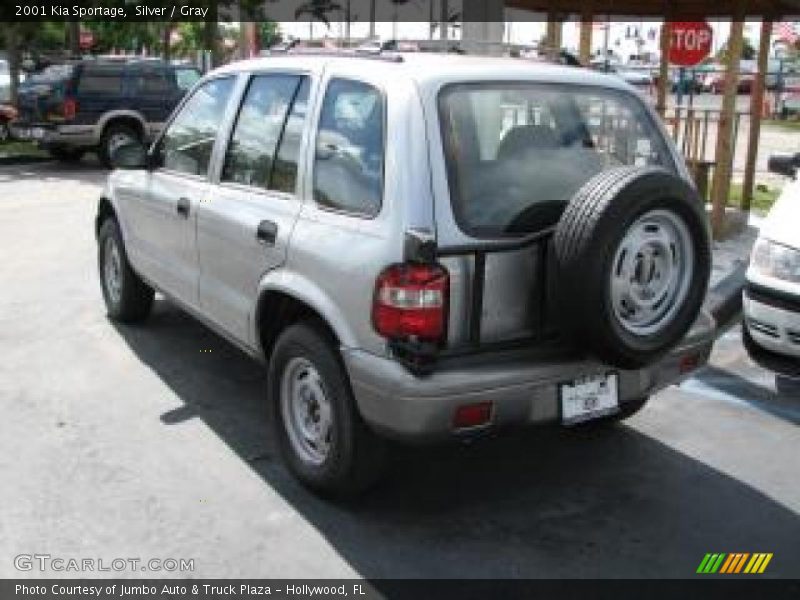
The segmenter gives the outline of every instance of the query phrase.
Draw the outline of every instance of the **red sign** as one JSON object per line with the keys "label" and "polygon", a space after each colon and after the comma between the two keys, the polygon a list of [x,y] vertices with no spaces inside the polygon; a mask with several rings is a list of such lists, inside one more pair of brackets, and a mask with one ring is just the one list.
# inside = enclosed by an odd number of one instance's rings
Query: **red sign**
{"label": "red sign", "polygon": [[668,58],[671,64],[679,66],[690,67],[698,64],[710,54],[712,47],[713,32],[710,26],[704,21],[697,22],[671,22],[671,35]]}
{"label": "red sign", "polygon": [[89,49],[94,45],[95,41],[94,34],[89,31],[81,31],[79,38],[79,45],[81,49]]}

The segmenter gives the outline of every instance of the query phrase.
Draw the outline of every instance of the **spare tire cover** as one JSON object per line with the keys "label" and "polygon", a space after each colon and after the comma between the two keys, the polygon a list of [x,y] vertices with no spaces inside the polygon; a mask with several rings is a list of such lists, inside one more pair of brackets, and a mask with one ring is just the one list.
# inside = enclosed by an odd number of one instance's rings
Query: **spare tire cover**
{"label": "spare tire cover", "polygon": [[674,347],[695,321],[705,296],[711,267],[710,243],[704,205],[690,184],[668,171],[657,167],[619,167],[602,172],[587,182],[570,201],[556,228],[554,239],[556,270],[555,292],[562,330],[578,346],[588,351],[601,361],[622,368],[637,368],[653,362]]}

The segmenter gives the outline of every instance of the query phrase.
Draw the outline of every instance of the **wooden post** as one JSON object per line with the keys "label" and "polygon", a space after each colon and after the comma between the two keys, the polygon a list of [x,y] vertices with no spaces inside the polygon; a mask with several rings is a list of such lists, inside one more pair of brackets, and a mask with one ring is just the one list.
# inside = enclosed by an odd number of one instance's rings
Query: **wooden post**
{"label": "wooden post", "polygon": [[737,0],[735,7],[735,12],[732,19],[728,46],[727,66],[721,110],[718,124],[714,174],[712,182],[711,199],[712,203],[711,224],[714,238],[718,240],[722,237],[724,228],[725,209],[729,194],[734,140],[732,139],[740,62],[743,44],[744,0]]}
{"label": "wooden post", "polygon": [[593,24],[591,4],[589,0],[586,0],[581,15],[580,33],[579,54],[579,61],[584,67],[589,66],[591,59],[591,48],[592,28]]}
{"label": "wooden post", "polygon": [[752,90],[750,112],[750,126],[742,194],[742,209],[749,212],[753,195],[755,170],[759,141],[766,72],[768,68],[768,54],[770,46],[770,39],[772,28],[772,20],[765,16],[762,21],[758,59],[758,69]]}
{"label": "wooden post", "polygon": [[657,92],[656,111],[664,118],[666,114],[666,104],[667,92],[669,84],[668,55],[670,43],[671,31],[670,23],[666,18],[661,28],[660,47],[660,57],[659,78]]}

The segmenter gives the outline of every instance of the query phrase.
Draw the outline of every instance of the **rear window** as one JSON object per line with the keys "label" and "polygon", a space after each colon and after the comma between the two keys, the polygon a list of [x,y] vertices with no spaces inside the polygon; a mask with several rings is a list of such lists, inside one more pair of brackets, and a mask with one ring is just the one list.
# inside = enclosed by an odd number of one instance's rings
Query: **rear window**
{"label": "rear window", "polygon": [[594,175],[609,168],[625,165],[658,165],[674,171],[675,167],[666,144],[640,100],[629,93],[591,87],[520,83],[458,84],[444,88],[438,99],[452,205],[458,225],[469,235],[488,237],[537,231],[555,224],[569,199]]}
{"label": "rear window", "polygon": [[84,66],[78,84],[78,93],[86,94],[87,93],[116,94],[121,93],[123,73],[123,68],[120,66]]}
{"label": "rear window", "polygon": [[70,78],[74,70],[74,66],[67,64],[49,65],[41,71],[30,74],[26,79],[26,83],[35,84],[42,83],[46,83],[64,80]]}

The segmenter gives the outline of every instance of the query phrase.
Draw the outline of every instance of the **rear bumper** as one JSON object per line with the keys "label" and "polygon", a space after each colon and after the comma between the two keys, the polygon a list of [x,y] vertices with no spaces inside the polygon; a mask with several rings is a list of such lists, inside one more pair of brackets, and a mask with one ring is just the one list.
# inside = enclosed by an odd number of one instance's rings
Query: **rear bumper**
{"label": "rear bumper", "polygon": [[[375,430],[391,437],[410,440],[440,439],[459,433],[452,425],[454,413],[459,406],[490,401],[493,405],[490,427],[556,422],[560,419],[559,385],[585,375],[615,371],[606,365],[587,360],[538,356],[528,352],[506,353],[479,361],[464,359],[455,364],[442,366],[429,376],[418,378],[396,361],[358,350],[344,349],[343,355],[350,377],[355,398],[362,416]],[[709,313],[703,312],[681,345],[659,362],[645,369],[619,372],[619,404],[635,401],[678,381],[686,375],[686,358],[694,369],[707,361],[714,340],[715,322]]]}
{"label": "rear bumper", "polygon": [[11,129],[16,139],[30,140],[35,142],[43,148],[63,147],[80,148],[88,148],[96,145],[98,141],[94,126],[90,124],[84,125],[58,125],[50,123],[35,123],[15,122]]}

